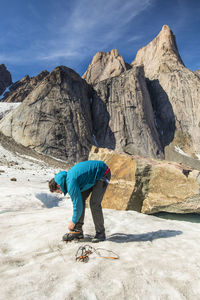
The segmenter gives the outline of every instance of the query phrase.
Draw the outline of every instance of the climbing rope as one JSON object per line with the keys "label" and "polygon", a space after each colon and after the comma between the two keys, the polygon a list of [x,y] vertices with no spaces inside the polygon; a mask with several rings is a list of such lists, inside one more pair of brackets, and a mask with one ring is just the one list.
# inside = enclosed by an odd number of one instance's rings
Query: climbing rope
{"label": "climbing rope", "polygon": [[[91,253],[95,253],[99,256],[106,259],[111,259],[116,260],[114,259],[119,259],[119,255],[114,252],[111,250],[109,250],[101,248],[95,248],[89,245],[83,245],[85,246],[80,246],[77,251],[75,256],[76,260],[77,261],[81,262],[85,262],[85,263],[89,261],[89,255],[93,254]],[[105,256],[100,252],[105,252],[110,253],[113,255],[111,256]]]}

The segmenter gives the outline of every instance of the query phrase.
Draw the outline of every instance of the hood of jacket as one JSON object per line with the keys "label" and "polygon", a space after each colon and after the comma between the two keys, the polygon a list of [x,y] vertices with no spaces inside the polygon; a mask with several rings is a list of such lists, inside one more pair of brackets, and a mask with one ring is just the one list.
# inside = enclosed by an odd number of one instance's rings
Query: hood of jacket
{"label": "hood of jacket", "polygon": [[67,173],[66,171],[62,171],[58,173],[57,173],[54,178],[55,182],[59,185],[61,190],[64,194],[65,196],[67,193],[67,187],[66,185]]}

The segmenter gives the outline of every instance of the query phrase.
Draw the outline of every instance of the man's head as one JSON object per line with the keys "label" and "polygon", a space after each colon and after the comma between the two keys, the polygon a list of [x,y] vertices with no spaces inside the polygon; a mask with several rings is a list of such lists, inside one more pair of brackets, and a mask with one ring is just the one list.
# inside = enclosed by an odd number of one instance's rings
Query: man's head
{"label": "man's head", "polygon": [[59,186],[55,181],[53,177],[49,182],[49,188],[52,193],[53,193],[53,192],[62,194],[62,192]]}

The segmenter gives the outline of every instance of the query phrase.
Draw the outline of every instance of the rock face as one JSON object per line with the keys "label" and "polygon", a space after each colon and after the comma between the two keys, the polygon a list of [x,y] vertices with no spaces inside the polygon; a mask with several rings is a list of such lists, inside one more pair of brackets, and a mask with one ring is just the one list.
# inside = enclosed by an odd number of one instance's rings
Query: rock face
{"label": "rock face", "polygon": [[151,43],[139,50],[134,61],[132,62],[132,66],[144,65],[145,77],[149,80],[147,80],[153,107],[157,129],[159,133],[160,139],[164,148],[168,145],[179,146],[185,153],[192,155],[199,153],[200,141],[200,110],[199,101],[200,79],[197,73],[188,70],[184,65],[179,54],[174,36],[169,27],[165,25],[160,33]]}
{"label": "rock face", "polygon": [[93,84],[99,82],[108,78],[114,77],[119,75],[126,70],[132,68],[127,64],[125,63],[123,58],[119,55],[118,50],[114,49],[110,52],[97,52],[93,58],[87,70],[82,77],[90,84]]}
{"label": "rock face", "polygon": [[138,156],[132,156],[124,154],[118,154],[115,152],[110,150],[93,147],[90,152],[89,159],[96,159],[105,161],[107,163],[111,170],[112,177],[103,200],[102,204],[104,208],[108,208],[124,210],[133,210],[147,214],[151,214],[162,211],[177,213],[200,213],[200,172],[196,170],[186,169],[182,166],[175,163],[164,161],[158,161],[151,159],[145,159]]}
{"label": "rock face", "polygon": [[36,76],[30,78],[28,75],[16,82],[11,86],[10,86],[9,90],[10,91],[5,93],[3,99],[2,97],[2,101],[7,102],[21,102],[32,92],[34,88],[36,88],[49,73],[49,72],[45,70]]}
{"label": "rock face", "polygon": [[5,135],[12,138],[17,142],[25,146],[46,154],[59,158],[67,160],[69,162],[87,159],[92,143],[92,126],[89,96],[89,87],[85,81],[75,72],[68,68],[60,66],[56,68],[48,75],[44,79],[25,99],[18,108],[6,115],[0,122],[0,131]]}
{"label": "rock face", "polygon": [[7,69],[4,64],[0,64],[0,95],[4,94],[3,93],[6,89],[6,88],[12,84],[12,78],[10,73]]}
{"label": "rock face", "polygon": [[144,156],[159,157],[163,157],[162,147],[160,143],[158,134],[154,122],[154,117],[151,103],[145,80],[143,69],[142,67],[135,67],[123,73],[119,76],[102,81],[93,86],[94,90],[93,96],[92,109],[93,127],[97,145],[100,147],[104,147],[114,149],[119,152],[125,152],[131,154],[138,154]]}

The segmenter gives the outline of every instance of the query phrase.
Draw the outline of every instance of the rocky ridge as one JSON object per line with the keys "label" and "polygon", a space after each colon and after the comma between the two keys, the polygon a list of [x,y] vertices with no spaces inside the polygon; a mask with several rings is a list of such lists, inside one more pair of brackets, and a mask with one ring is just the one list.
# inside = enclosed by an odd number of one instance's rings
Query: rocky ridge
{"label": "rocky ridge", "polygon": [[45,70],[41,72],[41,73],[34,77],[25,76],[25,77],[11,85],[8,92],[5,93],[2,99],[2,101],[7,102],[22,102],[37,86],[37,85],[41,83],[42,81],[49,73],[49,72]]}

